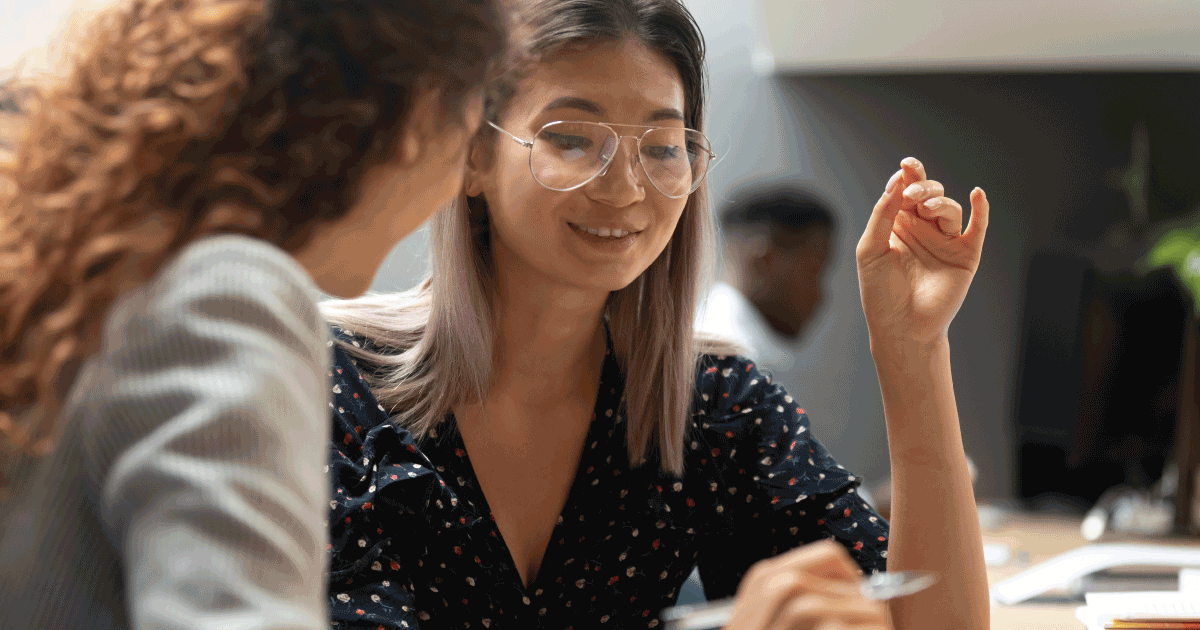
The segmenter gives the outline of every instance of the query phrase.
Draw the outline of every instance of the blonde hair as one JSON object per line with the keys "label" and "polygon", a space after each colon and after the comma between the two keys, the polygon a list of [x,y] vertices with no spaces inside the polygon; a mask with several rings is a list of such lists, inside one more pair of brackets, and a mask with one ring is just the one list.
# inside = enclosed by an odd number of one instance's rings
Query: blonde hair
{"label": "blonde hair", "polygon": [[[323,303],[324,314],[332,323],[366,340],[368,344],[340,344],[354,358],[370,367],[362,374],[392,418],[420,438],[432,432],[455,405],[481,401],[487,396],[491,375],[497,320],[486,201],[462,196],[453,208],[434,217],[430,229],[431,275],[411,291]],[[611,331],[615,356],[624,376],[629,458],[636,466],[649,460],[656,448],[662,470],[680,475],[698,361],[703,354],[734,354],[738,349],[720,338],[697,336],[693,328],[694,311],[702,289],[712,276],[716,235],[704,183],[688,199],[671,241],[654,262],[631,285],[611,293],[605,314]],[[536,59],[572,42],[633,38],[664,54],[675,63],[684,82],[687,124],[700,129],[703,103],[703,40],[691,16],[678,0],[536,0],[514,15],[517,23],[511,31],[524,37],[524,48],[511,54],[490,88],[485,108],[488,120],[497,120],[515,91],[515,81]],[[485,124],[474,141],[485,145],[496,138]]]}

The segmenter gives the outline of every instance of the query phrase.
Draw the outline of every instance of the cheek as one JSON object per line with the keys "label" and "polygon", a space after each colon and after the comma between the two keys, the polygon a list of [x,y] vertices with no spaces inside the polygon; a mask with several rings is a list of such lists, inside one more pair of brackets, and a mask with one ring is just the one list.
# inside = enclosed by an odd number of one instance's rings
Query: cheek
{"label": "cheek", "polygon": [[546,219],[553,214],[553,209],[562,202],[562,194],[547,190],[534,181],[529,171],[527,156],[523,154],[505,154],[498,157],[486,177],[483,189],[493,218],[504,222],[516,229],[530,232],[543,227]]}
{"label": "cheek", "polygon": [[824,294],[820,267],[814,264],[809,260],[799,259],[791,270],[782,270],[780,286],[789,287],[789,292],[797,303],[804,307],[815,306],[823,300]]}
{"label": "cheek", "polygon": [[667,246],[673,236],[679,229],[679,224],[682,219],[686,200],[679,200],[669,205],[663,204],[657,208],[655,214],[657,218],[655,222],[656,230],[653,239],[654,245],[653,258],[657,258]]}
{"label": "cheek", "polygon": [[553,248],[559,237],[554,230],[556,226],[556,200],[551,192],[539,187],[532,189],[517,181],[488,195],[489,207],[488,212],[492,226],[493,236],[513,251],[521,252],[523,258],[536,259],[553,255]]}

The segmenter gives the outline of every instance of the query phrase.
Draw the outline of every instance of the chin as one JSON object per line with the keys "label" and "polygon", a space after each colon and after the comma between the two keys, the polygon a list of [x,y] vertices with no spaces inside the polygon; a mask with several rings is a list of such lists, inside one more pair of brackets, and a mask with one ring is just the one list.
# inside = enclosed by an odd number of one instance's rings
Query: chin
{"label": "chin", "polygon": [[591,288],[600,289],[609,292],[613,292],[622,290],[635,283],[642,273],[631,275],[627,273],[613,272],[615,273],[599,273],[593,272],[591,276],[585,283],[581,283]]}
{"label": "chin", "polygon": [[370,279],[358,277],[348,278],[342,274],[332,277],[317,279],[318,289],[325,294],[336,299],[350,299],[362,296],[370,287]]}

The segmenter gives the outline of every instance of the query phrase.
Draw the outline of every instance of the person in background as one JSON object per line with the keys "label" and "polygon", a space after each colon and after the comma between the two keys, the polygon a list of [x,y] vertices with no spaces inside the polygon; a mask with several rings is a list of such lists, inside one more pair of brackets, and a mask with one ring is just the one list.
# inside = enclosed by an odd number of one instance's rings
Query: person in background
{"label": "person in background", "polygon": [[481,120],[481,80],[506,35],[498,9],[487,0],[134,0],[113,6],[97,20],[67,74],[51,83],[8,85],[0,101],[20,104],[18,137],[0,181],[0,473],[0,629],[83,630],[174,628],[328,629],[325,449],[329,420],[332,340],[317,306],[319,291],[342,296],[359,295],[393,245],[461,189],[466,145]]}
{"label": "person in background", "polygon": [[[903,630],[987,628],[989,608],[982,544],[954,404],[947,332],[978,267],[989,210],[982,189],[971,192],[972,222],[963,233],[962,207],[910,157],[884,185],[857,248],[859,283],[886,412],[897,500],[890,525],[858,495],[859,478],[839,465],[812,432],[804,405],[761,374],[752,360],[694,331],[694,314],[716,244],[704,181],[714,154],[704,132],[704,40],[681,0],[531,0],[517,3],[513,55],[521,64],[499,68],[485,104],[486,122],[472,143],[460,202],[430,226],[431,276],[408,292],[323,303],[323,312],[339,328],[330,447],[331,607],[339,628],[655,628],[697,565],[708,597],[738,597],[729,629],[810,628],[883,629],[892,621]],[[941,576],[933,588],[886,604],[864,600],[858,576],[884,570],[932,570]]]}
{"label": "person in background", "polygon": [[814,194],[797,189],[773,186],[760,188],[756,187],[734,194],[719,216],[725,243],[723,281],[715,284],[698,312],[696,329],[726,336],[744,347],[748,356],[755,357],[759,368],[769,370],[775,379],[791,390],[798,391],[799,378],[791,372],[803,338],[824,300],[823,281],[835,235],[835,221],[829,207]]}

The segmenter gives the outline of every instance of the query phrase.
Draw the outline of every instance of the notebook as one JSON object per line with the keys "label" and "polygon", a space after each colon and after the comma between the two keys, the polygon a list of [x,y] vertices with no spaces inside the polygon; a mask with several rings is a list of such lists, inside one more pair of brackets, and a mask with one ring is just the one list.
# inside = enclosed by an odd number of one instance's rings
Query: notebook
{"label": "notebook", "polygon": [[1180,572],[1180,590],[1168,592],[1091,593],[1085,595],[1086,605],[1077,609],[1076,616],[1090,630],[1200,630],[1200,570],[1185,569]]}

